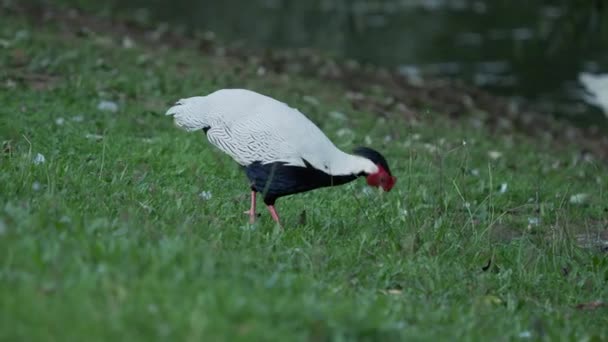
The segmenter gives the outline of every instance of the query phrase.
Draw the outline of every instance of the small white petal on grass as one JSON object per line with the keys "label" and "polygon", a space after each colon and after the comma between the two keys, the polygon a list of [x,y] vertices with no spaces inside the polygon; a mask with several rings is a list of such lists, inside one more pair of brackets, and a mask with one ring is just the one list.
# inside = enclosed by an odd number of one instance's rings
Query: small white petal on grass
{"label": "small white petal on grass", "polygon": [[538,217],[528,217],[528,226],[529,230],[530,228],[538,226],[540,223],[540,218]]}
{"label": "small white petal on grass", "polygon": [[9,79],[7,80],[6,81],[5,86],[8,88],[14,88],[18,85],[17,84],[14,80],[10,79]]}
{"label": "small white petal on grass", "polygon": [[532,337],[532,333],[529,331],[523,331],[518,334],[519,339],[520,338],[530,338]]}
{"label": "small white petal on grass", "polygon": [[261,66],[256,70],[256,74],[259,76],[264,76],[266,73],[266,68],[265,68],[262,66]]}
{"label": "small white petal on grass", "polygon": [[374,190],[370,187],[366,187],[362,188],[361,192],[365,195],[370,196],[374,194]]}
{"label": "small white petal on grass", "polygon": [[329,116],[333,119],[341,121],[343,121],[347,119],[347,117],[344,113],[337,111],[331,111],[330,113],[329,111]]}
{"label": "small white petal on grass", "polygon": [[60,126],[64,124],[65,123],[65,119],[61,117],[55,119],[55,123]]}
{"label": "small white petal on grass", "polygon": [[72,116],[72,121],[77,122],[82,122],[84,121],[84,117],[81,115],[77,115],[73,117]]}
{"label": "small white petal on grass", "polygon": [[240,227],[241,230],[250,231],[256,230],[257,226],[256,224],[249,224],[240,226]]}
{"label": "small white petal on grass", "polygon": [[150,213],[154,211],[154,208],[147,204],[142,202],[138,201],[138,204],[145,210]]}
{"label": "small white petal on grass", "polygon": [[367,145],[371,145],[373,144],[372,139],[369,135],[366,135],[364,140]]}
{"label": "small white petal on grass", "polygon": [[337,136],[341,137],[348,136],[353,136],[354,134],[354,133],[351,129],[345,128],[341,128],[336,132]]}
{"label": "small white petal on grass", "polygon": [[308,95],[304,95],[302,98],[303,101],[312,105],[317,106],[320,104],[319,100],[316,98],[312,96]]}
{"label": "small white petal on grass", "polygon": [[125,36],[122,41],[122,47],[126,49],[129,49],[134,47],[135,46],[135,42],[130,38],[131,37]]}
{"label": "small white petal on grass", "polygon": [[423,145],[426,150],[431,153],[434,153],[438,151],[438,147],[434,145],[429,143],[426,143]]}
{"label": "small white petal on grass", "polygon": [[39,165],[45,163],[46,159],[45,158],[41,153],[37,153],[34,158],[33,161],[33,162],[35,165]]}
{"label": "small white petal on grass", "polygon": [[572,195],[569,200],[570,203],[573,204],[582,204],[586,203],[589,197],[589,195],[585,193],[577,193],[579,194]]}
{"label": "small white petal on grass", "polygon": [[42,186],[41,185],[38,181],[36,181],[32,183],[32,190],[34,191],[38,191],[40,190]]}
{"label": "small white petal on grass", "polygon": [[198,196],[203,200],[210,200],[212,197],[212,195],[210,191],[201,191]]}
{"label": "small white petal on grass", "polygon": [[488,305],[499,305],[503,303],[503,300],[500,298],[494,295],[489,294],[484,296],[481,299],[483,302],[484,303]]}
{"label": "small white petal on grass", "polygon": [[30,35],[29,31],[25,30],[20,30],[15,33],[15,37],[14,38],[16,41],[28,39]]}
{"label": "small white petal on grass", "polygon": [[394,295],[398,295],[402,294],[403,291],[400,289],[389,289],[384,291],[385,294]]}
{"label": "small white petal on grass", "polygon": [[496,160],[502,157],[502,152],[496,151],[489,151],[488,154],[489,158],[493,160]]}
{"label": "small white petal on grass", "polygon": [[99,110],[113,112],[117,112],[119,108],[117,103],[112,101],[104,100],[102,100],[98,103],[97,108]]}
{"label": "small white petal on grass", "polygon": [[158,311],[159,311],[157,306],[156,305],[151,303],[152,304],[149,304],[147,308],[149,313],[154,314],[158,313]]}
{"label": "small white petal on grass", "polygon": [[85,138],[98,141],[103,139],[103,136],[98,134],[94,134],[88,133],[85,136]]}
{"label": "small white petal on grass", "polygon": [[477,177],[481,174],[480,173],[479,169],[475,168],[476,169],[473,169],[470,171],[473,176]]}
{"label": "small white petal on grass", "polygon": [[506,193],[508,186],[508,184],[506,183],[501,183],[500,187],[499,188],[499,193]]}

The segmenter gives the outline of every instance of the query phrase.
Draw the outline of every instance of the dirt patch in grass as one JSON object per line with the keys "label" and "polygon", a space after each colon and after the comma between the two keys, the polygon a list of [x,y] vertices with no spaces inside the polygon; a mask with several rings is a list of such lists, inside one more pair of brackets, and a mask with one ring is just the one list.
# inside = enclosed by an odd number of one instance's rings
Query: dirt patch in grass
{"label": "dirt patch in grass", "polygon": [[594,231],[576,234],[575,237],[578,245],[584,248],[588,248],[600,251],[608,254],[608,225],[602,230]]}

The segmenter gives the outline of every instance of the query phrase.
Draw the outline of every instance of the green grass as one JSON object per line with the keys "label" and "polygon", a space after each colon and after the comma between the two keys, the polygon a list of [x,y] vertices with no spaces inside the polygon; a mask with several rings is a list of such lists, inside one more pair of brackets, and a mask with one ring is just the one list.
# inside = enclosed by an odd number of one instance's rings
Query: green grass
{"label": "green grass", "polygon": [[[122,49],[119,38],[100,34],[71,38],[56,28],[35,27],[18,17],[2,17],[0,65],[0,137],[4,144],[0,164],[0,341],[216,340],[480,340],[497,339],[608,340],[608,309],[578,310],[577,304],[608,300],[608,259],[595,249],[577,246],[578,236],[606,230],[606,166],[600,162],[575,161],[576,147],[553,150],[548,142],[514,134],[498,136],[463,122],[449,122],[438,113],[426,113],[423,122],[413,126],[392,112],[385,119],[353,109],[340,86],[303,78],[269,74],[259,76],[255,65],[155,45]],[[389,194],[366,190],[365,181],[281,199],[276,203],[287,231],[280,233],[263,207],[257,225],[247,226],[248,184],[241,170],[226,156],[213,149],[200,134],[188,134],[175,128],[164,112],[177,99],[237,85],[275,96],[307,113],[342,148],[348,150],[366,143],[385,153],[399,181]],[[100,100],[116,101],[120,109],[114,113],[96,109]],[[571,195],[587,194],[584,204],[570,203]],[[46,163],[33,164],[37,152],[45,156]],[[344,121],[328,114],[334,110],[346,114]],[[488,158],[489,150],[503,153],[499,159]],[[370,89],[368,96],[382,96],[382,89]],[[205,190],[212,194],[209,200],[198,195]],[[507,192],[497,190],[506,182]],[[337,134],[346,127],[351,133]]]}

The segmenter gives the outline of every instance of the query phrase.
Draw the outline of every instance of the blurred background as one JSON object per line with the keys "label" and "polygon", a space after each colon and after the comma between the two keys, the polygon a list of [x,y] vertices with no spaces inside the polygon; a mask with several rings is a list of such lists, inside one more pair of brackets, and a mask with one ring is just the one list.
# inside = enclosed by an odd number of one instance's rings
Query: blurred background
{"label": "blurred background", "polygon": [[337,57],[393,68],[411,77],[432,77],[457,79],[501,95],[508,95],[532,101],[545,111],[569,117],[575,121],[605,120],[600,110],[585,105],[581,100],[581,87],[577,80],[579,72],[608,73],[608,40],[607,5],[604,0],[400,0],[313,0],[301,1],[279,0],[171,0],[110,0],[102,3],[84,0],[63,0],[61,2],[112,14],[121,13],[142,24],[164,23],[190,34],[199,31],[211,31],[220,41],[250,48],[313,48]]}

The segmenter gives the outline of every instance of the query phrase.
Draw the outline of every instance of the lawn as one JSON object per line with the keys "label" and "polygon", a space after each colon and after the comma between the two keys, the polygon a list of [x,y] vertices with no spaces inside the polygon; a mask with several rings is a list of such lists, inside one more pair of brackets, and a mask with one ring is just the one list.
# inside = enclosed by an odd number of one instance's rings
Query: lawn
{"label": "lawn", "polygon": [[[519,340],[546,338],[553,340],[608,340],[608,261],[597,236],[607,232],[607,168],[604,162],[582,157],[574,145],[557,148],[547,140],[514,132],[497,134],[470,124],[470,120],[451,121],[439,112],[423,111],[420,120],[413,123],[398,113],[375,113],[355,108],[341,85],[301,76],[261,72],[257,65],[161,44],[152,45],[97,31],[67,32],[58,25],[37,26],[19,15],[0,16],[0,139],[3,145],[0,157],[0,341],[275,340]],[[175,100],[228,87],[243,87],[265,93],[299,108],[318,124],[338,146],[348,151],[361,144],[383,151],[399,181],[389,194],[368,189],[362,179],[347,185],[284,198],[276,203],[287,230],[280,232],[262,206],[257,224],[247,225],[249,187],[246,178],[234,162],[208,144],[202,134],[179,131],[163,113]],[[371,87],[360,95],[382,98],[383,89]]]}

